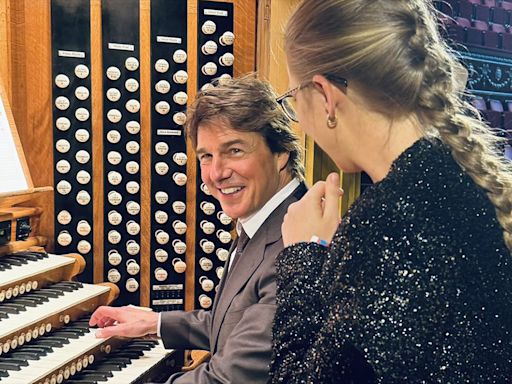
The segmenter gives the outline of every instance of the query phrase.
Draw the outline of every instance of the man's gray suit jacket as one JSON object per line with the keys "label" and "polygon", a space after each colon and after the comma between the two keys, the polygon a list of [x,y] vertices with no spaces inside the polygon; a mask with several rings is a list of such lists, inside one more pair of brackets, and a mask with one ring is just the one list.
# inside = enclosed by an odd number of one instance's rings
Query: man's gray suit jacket
{"label": "man's gray suit jacket", "polygon": [[274,210],[247,244],[239,259],[233,266],[233,270],[228,272],[227,264],[211,311],[199,310],[190,312],[176,311],[163,313],[161,320],[161,337],[166,348],[210,350],[212,356],[210,361],[202,364],[192,371],[173,375],[166,383],[171,384],[200,384],[221,383],[246,384],[267,382],[271,355],[271,329],[276,307],[275,259],[283,247],[281,226],[289,205],[302,197],[307,189],[303,183]]}

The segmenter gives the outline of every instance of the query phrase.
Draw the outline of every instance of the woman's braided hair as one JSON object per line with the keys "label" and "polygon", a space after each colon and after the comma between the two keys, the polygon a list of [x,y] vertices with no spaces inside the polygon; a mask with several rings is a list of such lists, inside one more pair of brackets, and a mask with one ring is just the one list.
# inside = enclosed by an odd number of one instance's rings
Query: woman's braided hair
{"label": "woman's braided hair", "polygon": [[497,218],[503,229],[505,243],[512,251],[512,166],[497,150],[500,140],[480,118],[477,110],[464,100],[464,85],[460,84],[460,74],[462,67],[439,34],[436,12],[430,0],[304,0],[297,8],[288,23],[285,32],[285,46],[291,71],[301,80],[309,79],[315,74],[331,73],[349,79],[351,86],[356,87],[376,110],[392,118],[407,114],[414,113],[425,130],[425,134],[437,136],[450,147],[455,160],[488,195],[496,210]]}

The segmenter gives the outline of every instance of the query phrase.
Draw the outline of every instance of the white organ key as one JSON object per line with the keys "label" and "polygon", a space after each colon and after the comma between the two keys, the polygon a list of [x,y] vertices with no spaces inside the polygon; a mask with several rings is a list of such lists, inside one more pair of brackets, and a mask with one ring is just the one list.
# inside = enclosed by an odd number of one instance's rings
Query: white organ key
{"label": "white organ key", "polygon": [[59,314],[68,309],[110,290],[108,286],[95,285],[87,284],[83,284],[83,287],[69,292],[64,292],[64,294],[55,298],[49,298],[49,301],[35,307],[27,307],[27,310],[16,314],[12,314],[7,318],[1,320],[2,328],[0,331],[0,340],[23,329],[46,319],[54,315]]}
{"label": "white organ key", "polygon": [[[121,370],[112,372],[113,376],[107,379],[104,383],[109,384],[127,384],[137,382],[137,380],[153,366],[158,363],[174,351],[165,349],[161,340],[159,340],[157,345],[149,351],[144,351],[144,354],[137,359],[133,359],[129,365]],[[94,367],[90,368],[94,370]]]}
{"label": "white organ key", "polygon": [[101,338],[96,338],[95,333],[96,329],[90,329],[90,331],[81,336],[76,339],[71,339],[69,344],[65,344],[59,348],[55,348],[53,353],[49,353],[45,356],[41,356],[39,360],[28,360],[29,364],[18,371],[9,371],[9,376],[1,380],[2,384],[31,384],[43,379],[47,375],[59,368],[71,363],[75,361],[85,353],[108,340]]}
{"label": "white organ key", "polygon": [[65,265],[72,264],[77,260],[73,258],[49,254],[48,257],[34,261],[27,260],[27,263],[20,266],[12,266],[12,268],[4,271],[0,271],[0,287],[5,285],[14,283],[37,274],[44,273],[51,270]]}

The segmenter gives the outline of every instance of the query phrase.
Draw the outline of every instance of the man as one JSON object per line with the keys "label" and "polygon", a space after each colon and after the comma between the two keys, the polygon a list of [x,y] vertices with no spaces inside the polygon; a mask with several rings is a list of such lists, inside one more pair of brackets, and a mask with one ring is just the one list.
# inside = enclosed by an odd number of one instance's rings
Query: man
{"label": "man", "polygon": [[282,249],[281,225],[288,206],[302,197],[305,191],[299,144],[269,85],[250,76],[241,78],[227,81],[200,93],[188,113],[187,132],[195,148],[200,164],[202,180],[227,214],[237,220],[238,239],[232,248],[212,311],[199,310],[190,312],[175,311],[158,314],[130,308],[101,307],[91,316],[90,324],[106,327],[97,335],[101,337],[116,335],[134,337],[157,333],[167,348],[188,349],[205,349],[211,352],[211,360],[188,372],[175,374],[167,381],[174,384],[239,383],[267,383],[271,353],[271,331],[275,310],[275,258]]}

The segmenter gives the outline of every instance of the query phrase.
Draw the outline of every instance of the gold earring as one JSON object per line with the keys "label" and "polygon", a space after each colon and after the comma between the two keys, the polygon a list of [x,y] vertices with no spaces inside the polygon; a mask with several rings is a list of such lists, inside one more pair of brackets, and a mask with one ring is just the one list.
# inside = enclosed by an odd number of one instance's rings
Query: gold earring
{"label": "gold earring", "polygon": [[335,114],[334,117],[332,117],[329,115],[327,115],[327,124],[328,128],[333,129],[337,126],[337,121],[338,123],[337,117]]}

